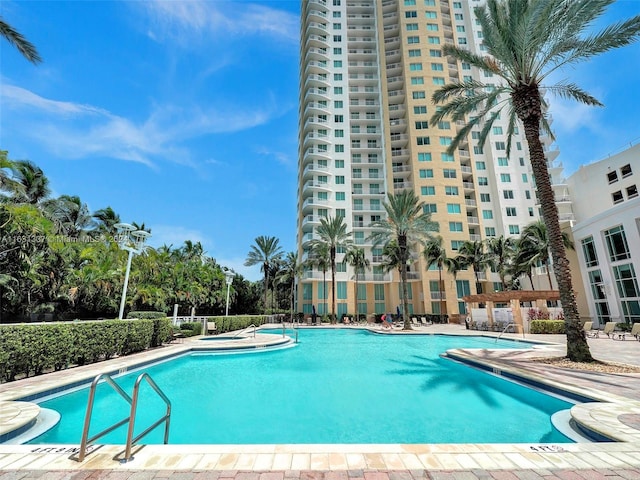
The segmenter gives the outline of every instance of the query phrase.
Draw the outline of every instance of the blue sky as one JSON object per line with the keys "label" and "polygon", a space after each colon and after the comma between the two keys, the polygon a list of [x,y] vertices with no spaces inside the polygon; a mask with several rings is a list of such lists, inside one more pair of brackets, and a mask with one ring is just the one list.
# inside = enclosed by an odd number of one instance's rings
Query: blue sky
{"label": "blue sky", "polygon": [[[30,159],[40,166],[49,177],[54,195],[79,195],[92,212],[110,205],[127,222],[144,222],[152,231],[151,245],[180,245],[187,239],[202,242],[209,256],[253,280],[261,278],[258,267],[247,269],[242,264],[257,235],[278,236],[285,251],[295,250],[299,27],[299,0],[280,0],[253,2],[240,0],[146,1],[1,1],[0,15],[36,45],[44,61],[36,67],[27,62],[5,42],[0,42],[0,146],[14,159]],[[640,44],[634,44],[563,73],[605,103],[606,108],[589,108],[552,100],[553,125],[567,175],[580,165],[598,160],[640,139],[638,116],[640,109]],[[613,5],[605,19],[609,23],[640,13],[640,0],[622,0]]]}

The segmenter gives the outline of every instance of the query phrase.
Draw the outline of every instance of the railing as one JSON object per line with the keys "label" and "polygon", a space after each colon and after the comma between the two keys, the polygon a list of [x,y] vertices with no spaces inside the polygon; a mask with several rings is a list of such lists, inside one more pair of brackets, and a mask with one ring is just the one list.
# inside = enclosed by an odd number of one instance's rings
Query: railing
{"label": "railing", "polygon": [[232,338],[236,338],[250,329],[253,328],[253,336],[255,339],[256,333],[256,325],[254,324],[252,324],[247,327],[237,332]]}
{"label": "railing", "polygon": [[[507,324],[502,331],[496,338],[495,343],[497,343],[497,342],[504,333],[510,328],[514,328],[514,333],[518,333],[516,332],[515,331],[517,326],[515,323],[511,322],[509,323],[507,323]],[[525,338],[524,328],[522,331],[523,338]]]}
{"label": "railing", "polygon": [[[80,447],[77,461],[82,462],[86,456],[88,444],[109,433],[123,425],[129,423],[124,461],[132,460],[131,451],[133,444],[139,440],[163,422],[166,422],[165,428],[164,443],[167,445],[168,441],[171,407],[171,403],[167,396],[162,391],[147,373],[143,373],[136,380],[133,392],[133,398],[128,395],[113,379],[109,374],[101,374],[95,377],[91,384]],[[126,417],[91,437],[89,437],[89,431],[95,397],[96,388],[100,380],[104,380],[126,401],[131,405],[129,416]],[[166,414],[133,439],[133,434],[138,398],[139,388],[140,384],[143,379],[147,379],[147,381],[163,400],[167,406]]]}

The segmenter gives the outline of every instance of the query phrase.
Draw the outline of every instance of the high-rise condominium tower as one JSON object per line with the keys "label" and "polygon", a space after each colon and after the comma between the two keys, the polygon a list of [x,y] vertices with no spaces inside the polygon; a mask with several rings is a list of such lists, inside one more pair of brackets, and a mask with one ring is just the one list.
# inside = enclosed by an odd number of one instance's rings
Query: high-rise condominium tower
{"label": "high-rise condominium tower", "polygon": [[[385,215],[383,204],[387,195],[412,188],[437,223],[448,257],[454,257],[463,242],[495,237],[519,235],[523,227],[540,217],[523,134],[515,136],[510,158],[506,154],[506,119],[497,121],[485,146],[477,145],[479,129],[451,155],[445,152],[460,125],[448,121],[433,125],[429,120],[436,108],[430,99],[435,90],[447,83],[473,77],[491,83],[483,74],[442,54],[443,44],[457,44],[482,53],[482,34],[472,12],[477,1],[421,0],[303,0],[301,19],[300,97],[299,116],[298,250],[303,261],[309,257],[309,246],[322,217],[343,216],[356,246],[364,248],[370,267],[358,277],[357,301],[354,269],[344,262],[344,250],[337,255],[336,314],[383,313],[401,305],[398,271],[384,272],[382,248],[374,248],[368,240],[371,223]],[[464,312],[462,296],[477,292],[473,270],[459,271],[455,276],[443,270],[441,285],[437,268],[428,269],[418,250],[409,268],[410,314],[446,313],[452,316]],[[330,309],[330,268],[316,265],[306,267],[298,288],[298,310],[310,315],[315,307],[320,315]],[[484,274],[480,273],[485,292],[500,287]]]}

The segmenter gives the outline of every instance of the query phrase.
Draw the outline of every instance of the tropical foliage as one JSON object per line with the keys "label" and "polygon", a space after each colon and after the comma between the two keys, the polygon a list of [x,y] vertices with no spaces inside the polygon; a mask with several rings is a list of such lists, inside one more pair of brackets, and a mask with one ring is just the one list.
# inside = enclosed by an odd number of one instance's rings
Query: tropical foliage
{"label": "tropical foliage", "polygon": [[[47,177],[39,167],[28,161],[12,162],[5,151],[0,151],[0,284],[0,322],[21,320],[43,314],[50,314],[50,319],[116,317],[122,291],[127,255],[114,240],[115,226],[121,218],[110,206],[91,213],[79,197],[70,194],[52,198]],[[226,286],[223,268],[212,258],[206,255],[200,242],[186,241],[181,247],[165,246],[146,249],[144,253],[133,258],[126,304],[127,310],[151,310],[172,313],[174,304],[180,305],[179,314],[189,314],[192,308],[204,314],[223,314],[226,300]],[[256,313],[259,306],[259,287],[236,274],[231,288],[230,313]]]}
{"label": "tropical foliage", "polygon": [[[604,52],[630,44],[640,38],[640,15],[594,32],[594,25],[615,0],[487,0],[486,4],[475,8],[475,15],[483,33],[484,54],[480,55],[452,44],[443,45],[443,54],[458,59],[483,71],[486,78],[493,77],[491,85],[472,79],[446,85],[433,94],[433,101],[440,105],[432,119],[434,124],[448,117],[455,121],[467,122],[459,131],[448,149],[453,152],[475,127],[480,128],[479,139],[480,147],[484,144],[495,120],[501,116],[508,121],[507,155],[510,154],[512,136],[520,122],[528,144],[529,156],[549,237],[549,243],[567,326],[567,355],[571,360],[584,361],[592,360],[579,317],[561,233],[555,201],[540,133],[544,131],[552,137],[546,114],[545,93],[593,106],[602,106],[598,100],[575,84],[565,80],[547,83],[557,77],[558,70],[587,60]],[[503,80],[496,83],[495,76]]]}

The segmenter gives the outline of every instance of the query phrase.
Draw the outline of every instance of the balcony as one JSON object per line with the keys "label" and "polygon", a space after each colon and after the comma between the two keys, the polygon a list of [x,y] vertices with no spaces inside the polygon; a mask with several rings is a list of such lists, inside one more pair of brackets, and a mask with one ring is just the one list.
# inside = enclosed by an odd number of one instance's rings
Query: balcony
{"label": "balcony", "polygon": [[430,296],[431,300],[445,300],[446,298],[446,294],[445,292],[433,291],[434,292],[430,292]]}

